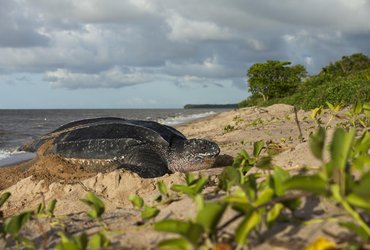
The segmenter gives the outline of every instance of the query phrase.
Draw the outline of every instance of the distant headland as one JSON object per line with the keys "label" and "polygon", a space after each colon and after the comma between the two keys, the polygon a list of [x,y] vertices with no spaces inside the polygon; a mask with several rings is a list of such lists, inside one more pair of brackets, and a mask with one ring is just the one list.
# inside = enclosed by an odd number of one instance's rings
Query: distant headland
{"label": "distant headland", "polygon": [[233,109],[238,108],[238,104],[186,104],[184,107],[184,109]]}

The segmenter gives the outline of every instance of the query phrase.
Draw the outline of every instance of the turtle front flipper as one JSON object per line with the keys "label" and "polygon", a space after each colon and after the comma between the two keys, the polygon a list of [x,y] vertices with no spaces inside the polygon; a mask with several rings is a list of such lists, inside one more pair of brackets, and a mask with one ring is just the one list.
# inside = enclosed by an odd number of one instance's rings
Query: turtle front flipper
{"label": "turtle front flipper", "polygon": [[146,178],[153,178],[162,176],[166,174],[171,173],[170,172],[167,166],[167,161],[158,153],[156,149],[150,148],[141,148],[132,150],[133,153],[125,158],[124,162],[118,167],[120,168],[128,170],[137,174],[141,177]]}

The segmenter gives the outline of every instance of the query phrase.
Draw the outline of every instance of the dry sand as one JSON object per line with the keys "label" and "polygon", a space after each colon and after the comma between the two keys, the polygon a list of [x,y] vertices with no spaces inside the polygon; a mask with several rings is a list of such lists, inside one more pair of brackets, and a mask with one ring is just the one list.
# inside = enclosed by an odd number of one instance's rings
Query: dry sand
{"label": "dry sand", "polygon": [[[57,157],[45,157],[15,166],[0,169],[1,182],[0,187],[1,192],[9,191],[12,195],[2,209],[5,216],[10,216],[21,211],[34,208],[42,201],[48,202],[54,198],[58,200],[55,214],[64,222],[66,231],[71,234],[78,234],[82,232],[94,233],[98,230],[98,226],[89,220],[83,212],[88,210],[86,205],[79,201],[89,191],[93,191],[104,200],[106,207],[105,221],[112,231],[109,236],[113,244],[110,249],[153,249],[158,241],[169,236],[154,231],[150,223],[140,227],[136,226],[140,219],[140,213],[134,209],[128,199],[129,194],[140,194],[149,205],[159,193],[156,184],[157,180],[162,180],[169,185],[176,183],[183,183],[184,174],[177,173],[153,179],[143,179],[135,174],[121,170],[117,170],[106,173],[96,173],[88,172]],[[206,194],[212,192],[216,178],[221,172],[223,166],[230,164],[230,157],[234,157],[242,148],[251,153],[254,141],[261,140],[274,145],[279,154],[274,157],[274,164],[290,169],[298,169],[303,166],[319,166],[320,162],[310,154],[307,141],[301,140],[292,106],[279,104],[264,108],[245,108],[222,113],[178,127],[188,138],[206,138],[217,142],[221,149],[221,155],[216,167],[200,172],[204,175],[209,176],[211,181],[204,192],[210,199],[214,196]],[[334,222],[326,222],[305,226],[289,223],[280,223],[269,230],[257,240],[250,242],[254,249],[300,249],[319,236],[341,233]],[[50,248],[54,246],[57,239],[54,229],[49,228],[49,223],[42,223],[38,220],[28,224],[24,233],[36,241],[42,248]],[[177,218],[192,218],[196,212],[195,206],[189,198],[184,198],[167,205],[161,207],[161,213],[155,220],[168,217]],[[342,213],[335,206],[315,199],[309,199],[300,210],[298,216],[305,219],[320,218],[325,212]],[[298,116],[304,140],[308,138],[309,134],[314,131],[315,125],[308,117],[309,112],[299,111]],[[226,231],[232,233],[237,223],[233,223]],[[228,210],[226,217],[232,216],[233,212]],[[223,130],[229,125],[230,131]],[[5,246],[0,242],[0,248]]]}

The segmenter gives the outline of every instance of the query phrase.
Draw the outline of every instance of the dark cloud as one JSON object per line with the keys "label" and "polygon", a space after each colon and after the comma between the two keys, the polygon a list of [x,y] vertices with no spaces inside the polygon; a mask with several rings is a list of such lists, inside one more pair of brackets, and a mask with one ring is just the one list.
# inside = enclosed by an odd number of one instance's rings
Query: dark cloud
{"label": "dark cloud", "polygon": [[193,84],[203,86],[230,84],[237,88],[245,88],[245,75],[248,68],[254,63],[270,59],[287,60],[305,65],[311,73],[317,72],[320,68],[344,55],[359,52],[370,54],[370,16],[370,5],[368,1],[360,0],[327,0],[280,1],[268,0],[258,1],[246,0],[224,1],[218,0],[208,1],[152,0],[60,1],[41,0],[17,1],[0,0],[0,72],[37,72],[45,75],[44,80],[50,82],[52,86],[72,89],[85,88],[116,88],[144,83],[163,81],[174,82],[178,87]]}
{"label": "dark cloud", "polygon": [[49,41],[47,37],[43,36],[32,30],[28,30],[20,28],[14,29],[9,29],[5,28],[0,30],[0,47],[24,48],[30,47],[43,46],[47,46]]}
{"label": "dark cloud", "polygon": [[37,18],[28,14],[26,8],[22,8],[22,6],[15,1],[11,1],[1,0],[0,3],[0,47],[23,48],[34,47],[39,46],[43,47],[48,45],[49,39],[38,31],[39,25],[35,19],[33,18]]}

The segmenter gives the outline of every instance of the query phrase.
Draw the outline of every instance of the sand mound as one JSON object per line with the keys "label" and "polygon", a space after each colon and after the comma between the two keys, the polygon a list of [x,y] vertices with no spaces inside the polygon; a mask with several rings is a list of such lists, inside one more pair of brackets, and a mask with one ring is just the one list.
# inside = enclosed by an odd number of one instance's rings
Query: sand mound
{"label": "sand mound", "polygon": [[73,184],[67,184],[60,182],[55,182],[48,185],[45,180],[36,180],[31,177],[23,179],[16,184],[7,189],[12,195],[8,201],[4,211],[7,215],[23,209],[36,207],[43,199],[46,203],[53,199],[58,199],[58,205],[55,214],[61,214],[78,213],[86,210],[86,206],[78,200],[84,197],[87,192],[93,192],[99,195],[105,201],[108,212],[117,208],[124,207],[131,207],[128,197],[131,194],[138,194],[145,199],[149,199],[153,197],[153,193],[160,194],[156,188],[156,181],[162,180],[169,185],[175,183],[181,183],[183,179],[183,174],[178,173],[164,176],[159,178],[147,179],[140,178],[138,175],[120,170],[116,170],[109,173],[100,173],[84,180],[77,181]]}

